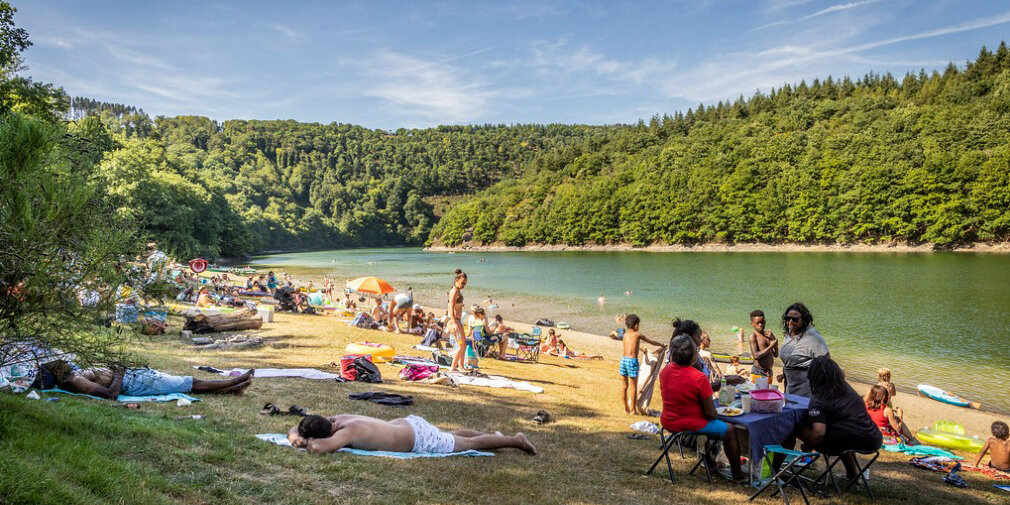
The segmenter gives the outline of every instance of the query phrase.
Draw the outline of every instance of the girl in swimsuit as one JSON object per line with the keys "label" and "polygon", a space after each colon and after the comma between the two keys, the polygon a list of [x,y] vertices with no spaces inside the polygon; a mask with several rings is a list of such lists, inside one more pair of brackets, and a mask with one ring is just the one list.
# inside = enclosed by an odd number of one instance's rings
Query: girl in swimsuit
{"label": "girl in swimsuit", "polygon": [[451,371],[458,371],[458,367],[465,362],[465,351],[466,343],[462,327],[461,319],[463,308],[463,297],[461,291],[466,286],[467,280],[467,275],[460,269],[456,269],[454,283],[448,295],[448,305],[447,309],[448,319],[446,327],[446,331],[456,347],[451,365]]}

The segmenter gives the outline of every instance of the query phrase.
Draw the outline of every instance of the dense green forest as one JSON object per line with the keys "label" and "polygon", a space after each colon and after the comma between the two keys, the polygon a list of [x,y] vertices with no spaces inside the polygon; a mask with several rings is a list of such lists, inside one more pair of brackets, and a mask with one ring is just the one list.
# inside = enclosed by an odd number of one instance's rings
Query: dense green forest
{"label": "dense green forest", "polygon": [[806,82],[628,125],[482,125],[387,131],[346,124],[232,120],[219,122],[200,116],[152,117],[136,106],[68,96],[62,89],[18,75],[21,51],[30,45],[27,33],[13,25],[13,9],[5,9],[0,22],[5,27],[0,53],[0,114],[17,113],[66,124],[72,131],[86,132],[87,150],[104,152],[95,174],[103,189],[103,200],[119,221],[132,223],[141,240],[155,240],[174,256],[237,256],[263,250],[419,244],[690,244],[712,242],[888,243],[901,242],[947,245],[1010,240],[1010,52],[1004,42],[994,53],[983,48],[974,62],[929,73],[922,71],[897,79],[889,74]]}
{"label": "dense green forest", "polygon": [[994,53],[985,49],[962,69],[951,64],[942,72],[915,72],[899,80],[889,75],[868,75],[858,80],[828,78],[790,86],[669,116],[657,117],[606,137],[588,137],[533,159],[521,177],[503,181],[453,207],[433,229],[428,242],[456,246],[468,241],[480,244],[691,244],[711,242],[886,243],[898,242],[948,244],[1010,240],[1010,52],[1004,42]]}
{"label": "dense green forest", "polygon": [[108,127],[116,147],[102,164],[113,204],[123,214],[141,224],[147,235],[178,255],[237,256],[254,250],[422,244],[436,220],[432,203],[440,197],[470,194],[518,174],[522,166],[543,151],[549,151],[601,131],[601,127],[557,125],[522,125],[446,126],[428,129],[385,131],[335,123],[326,125],[288,121],[217,121],[193,116],[151,118],[134,108],[73,98],[76,114],[99,118]]}

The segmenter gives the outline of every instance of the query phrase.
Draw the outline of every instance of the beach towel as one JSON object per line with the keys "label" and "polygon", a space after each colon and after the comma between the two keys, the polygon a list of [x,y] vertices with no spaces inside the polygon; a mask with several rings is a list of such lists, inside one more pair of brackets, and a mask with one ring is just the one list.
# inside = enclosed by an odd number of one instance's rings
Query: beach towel
{"label": "beach towel", "polygon": [[981,466],[979,467],[964,467],[963,470],[981,474],[997,480],[1010,480],[1010,472],[1003,471],[987,466]]}
{"label": "beach towel", "polygon": [[[485,456],[494,456],[495,453],[471,450],[449,453],[428,453],[406,452],[371,451],[349,448],[343,448],[336,451],[349,453],[364,456],[369,456],[393,458],[398,459],[433,458],[438,458],[456,456],[468,456],[472,457]],[[293,448],[286,434],[276,433],[272,434],[256,434],[256,438],[281,446]]]}
{"label": "beach towel", "polygon": [[959,460],[963,458],[943,449],[926,445],[921,445],[909,446],[902,443],[891,445],[886,444],[882,446],[882,449],[889,452],[898,452],[915,456],[933,456],[947,458],[953,460]]}
{"label": "beach towel", "polygon": [[544,393],[542,387],[532,385],[528,382],[516,381],[502,377],[496,376],[477,377],[458,373],[449,373],[448,376],[451,377],[456,384],[465,385],[470,385],[482,387],[504,388],[508,388],[535,393]]}
{"label": "beach towel", "polygon": [[934,457],[918,457],[910,459],[909,463],[917,467],[941,473],[948,473],[961,466],[959,463],[949,458],[933,456]]}
{"label": "beach towel", "polygon": [[[170,393],[172,394],[139,396],[119,395],[116,401],[123,403],[156,402],[168,402],[183,399],[193,402],[201,401],[200,399],[183,393]],[[57,388],[53,389],[43,390],[42,393],[56,393],[80,396],[101,400],[106,400],[108,399],[90,395],[71,392]]]}
{"label": "beach towel", "polygon": [[1010,492],[1010,486],[1006,485],[994,485],[993,487],[1000,490]]}
{"label": "beach towel", "polygon": [[[295,377],[316,380],[344,380],[341,375],[310,368],[255,368],[255,379],[268,378],[286,378]],[[229,370],[219,370],[212,367],[202,366],[194,366],[194,368],[229,377],[240,376],[249,370],[237,368]]]}
{"label": "beach towel", "polygon": [[637,405],[641,412],[648,412],[652,397],[659,374],[663,366],[665,353],[662,357],[649,352],[643,352],[639,367],[639,372]]}

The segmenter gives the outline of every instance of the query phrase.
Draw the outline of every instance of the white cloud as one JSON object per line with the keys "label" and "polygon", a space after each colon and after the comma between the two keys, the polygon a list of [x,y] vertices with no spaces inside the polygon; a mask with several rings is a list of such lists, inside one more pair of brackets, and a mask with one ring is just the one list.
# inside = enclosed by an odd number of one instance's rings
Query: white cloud
{"label": "white cloud", "polygon": [[766,29],[771,27],[784,25],[789,23],[806,21],[812,19],[831,13],[848,10],[870,4],[878,3],[885,0],[861,0],[842,4],[836,4],[820,10],[808,15],[791,20],[782,20],[762,25],[754,29],[754,31]]}
{"label": "white cloud", "polygon": [[474,121],[488,113],[488,103],[498,94],[484,80],[445,62],[467,56],[456,57],[437,61],[429,61],[387,49],[373,51],[366,60],[346,62],[356,68],[364,78],[362,95],[382,99],[386,106],[395,106],[395,113],[402,116],[419,115],[437,122],[451,122]]}

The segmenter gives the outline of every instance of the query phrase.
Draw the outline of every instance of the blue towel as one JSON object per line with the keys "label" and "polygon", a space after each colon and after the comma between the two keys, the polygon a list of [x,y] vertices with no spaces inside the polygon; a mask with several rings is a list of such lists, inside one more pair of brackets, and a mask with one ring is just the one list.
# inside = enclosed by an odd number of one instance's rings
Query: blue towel
{"label": "blue towel", "polygon": [[1001,490],[1010,492],[1010,485],[994,485],[994,487]]}
{"label": "blue towel", "polygon": [[899,452],[911,455],[932,456],[936,456],[945,457],[954,460],[959,460],[963,458],[943,449],[926,445],[921,445],[909,446],[902,443],[891,445],[886,444],[882,446],[882,449],[889,452]]}
{"label": "blue towel", "polygon": [[[363,456],[373,456],[400,459],[431,458],[438,458],[456,456],[494,456],[494,453],[471,450],[449,453],[428,453],[406,452],[372,451],[349,448],[342,448],[337,452],[345,452]],[[286,434],[275,433],[273,434],[260,434],[254,435],[260,439],[278,445],[288,447],[293,447],[287,438]]]}
{"label": "blue towel", "polygon": [[[141,396],[118,395],[117,402],[127,403],[150,402],[166,402],[175,401],[179,399],[185,399],[193,402],[202,401],[198,398],[181,393],[170,393],[172,394]],[[86,397],[101,400],[107,399],[91,395],[70,392],[57,388],[41,391],[44,393],[59,393]]]}

